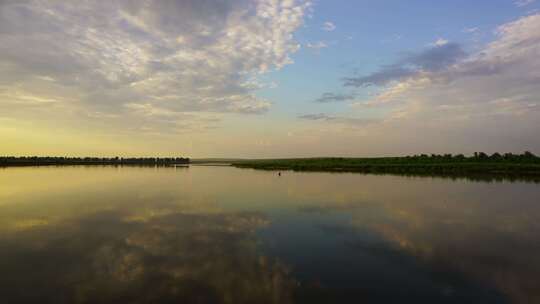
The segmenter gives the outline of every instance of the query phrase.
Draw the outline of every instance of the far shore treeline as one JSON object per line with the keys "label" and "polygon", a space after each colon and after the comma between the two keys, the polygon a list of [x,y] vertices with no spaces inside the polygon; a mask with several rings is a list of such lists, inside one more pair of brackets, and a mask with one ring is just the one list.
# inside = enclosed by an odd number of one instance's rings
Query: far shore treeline
{"label": "far shore treeline", "polygon": [[157,158],[153,157],[137,158],[132,158],[114,157],[110,158],[88,157],[52,157],[30,156],[17,157],[9,156],[0,156],[0,167],[4,166],[33,166],[56,165],[133,165],[156,166],[165,166],[190,163],[190,159],[183,157],[173,157]]}
{"label": "far shore treeline", "polygon": [[[494,153],[490,155],[483,152],[476,152],[472,155],[466,156],[462,154],[425,154],[397,157],[348,158],[334,157],[309,158],[271,159],[231,160],[221,162],[236,167],[269,170],[317,171],[324,172],[351,172],[380,174],[441,175],[457,176],[464,175],[489,175],[521,177],[526,176],[540,178],[540,157],[527,151],[521,154],[507,153]],[[114,165],[169,166],[190,164],[190,158],[176,157],[158,158],[154,157],[138,158],[129,158],[115,157],[109,158],[87,157],[40,157],[36,156],[18,157],[0,156],[0,167],[21,166],[74,165]]]}
{"label": "far shore treeline", "polygon": [[455,155],[449,154],[426,154],[398,157],[352,158],[309,158],[287,159],[269,159],[238,161],[231,164],[236,167],[269,170],[316,171],[331,172],[350,172],[373,173],[407,174],[428,175],[432,174],[441,175],[483,174],[526,175],[540,176],[540,158],[528,151],[521,154],[505,153],[494,153],[490,155],[483,152],[476,152],[468,157],[462,154]]}

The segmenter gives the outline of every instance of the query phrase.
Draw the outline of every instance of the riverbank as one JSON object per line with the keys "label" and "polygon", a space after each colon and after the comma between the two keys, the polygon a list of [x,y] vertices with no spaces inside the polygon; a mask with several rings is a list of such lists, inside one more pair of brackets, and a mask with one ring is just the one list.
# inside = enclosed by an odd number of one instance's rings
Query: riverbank
{"label": "riverbank", "polygon": [[181,157],[159,158],[125,158],[117,157],[109,158],[87,157],[5,157],[0,157],[0,167],[42,166],[71,166],[75,165],[94,166],[168,166],[187,165],[190,163],[190,159]]}
{"label": "riverbank", "polygon": [[471,174],[484,175],[540,176],[540,161],[538,157],[523,154],[505,158],[496,156],[493,158],[489,157],[441,156],[417,156],[370,158],[320,158],[252,160],[233,162],[233,166],[241,168],[248,168],[264,170],[282,170],[305,171],[339,172],[381,173],[398,174],[429,175],[467,175]]}

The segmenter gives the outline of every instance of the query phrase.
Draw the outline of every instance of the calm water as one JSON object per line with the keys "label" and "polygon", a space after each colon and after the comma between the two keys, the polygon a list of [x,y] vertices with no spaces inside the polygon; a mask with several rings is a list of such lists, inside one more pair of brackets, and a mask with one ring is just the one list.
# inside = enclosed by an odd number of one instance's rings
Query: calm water
{"label": "calm water", "polygon": [[144,168],[84,167],[0,169],[0,303],[409,303],[540,303],[540,185],[524,183],[489,183],[431,178],[345,174],[285,172],[280,178],[276,173],[223,167],[194,167],[188,168]]}

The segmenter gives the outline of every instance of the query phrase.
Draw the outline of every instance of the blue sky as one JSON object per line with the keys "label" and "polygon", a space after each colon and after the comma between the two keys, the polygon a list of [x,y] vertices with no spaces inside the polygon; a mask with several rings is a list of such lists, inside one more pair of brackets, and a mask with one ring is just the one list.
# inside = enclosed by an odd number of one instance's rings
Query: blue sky
{"label": "blue sky", "polygon": [[540,122],[540,0],[423,1],[261,0],[92,1],[78,2],[46,0],[0,1],[0,135],[5,143],[0,149],[0,154],[165,156],[182,154],[194,157],[273,157],[398,155],[420,153],[522,152],[527,149],[540,154],[540,140],[537,135]]}

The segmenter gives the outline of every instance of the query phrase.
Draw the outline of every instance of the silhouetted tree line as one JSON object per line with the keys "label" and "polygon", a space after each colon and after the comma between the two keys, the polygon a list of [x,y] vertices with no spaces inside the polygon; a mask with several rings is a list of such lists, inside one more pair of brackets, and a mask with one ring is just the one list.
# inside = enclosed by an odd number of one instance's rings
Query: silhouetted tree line
{"label": "silhouetted tree line", "polygon": [[151,165],[160,166],[182,164],[189,164],[190,160],[189,158],[180,157],[162,158],[127,158],[117,157],[109,158],[87,157],[42,157],[36,156],[24,157],[0,156],[0,166],[13,166],[36,165]]}
{"label": "silhouetted tree line", "polygon": [[383,157],[361,158],[315,158],[293,159],[278,159],[247,161],[241,161],[238,163],[269,164],[277,163],[284,164],[304,164],[315,165],[313,164],[329,165],[334,163],[345,164],[408,164],[412,165],[417,164],[445,164],[468,163],[494,163],[517,164],[540,164],[540,158],[528,151],[521,154],[505,153],[504,154],[496,153],[489,155],[483,152],[475,152],[469,156],[462,154],[423,154],[398,157]]}
{"label": "silhouetted tree line", "polygon": [[489,155],[483,152],[474,152],[474,154],[470,156],[466,156],[462,154],[433,154],[429,155],[425,154],[394,158],[391,159],[406,161],[407,162],[434,162],[438,163],[451,162],[497,162],[520,163],[540,163],[540,158],[529,151],[525,151],[523,154],[503,153],[505,154],[495,153]]}
{"label": "silhouetted tree line", "polygon": [[426,154],[398,157],[354,158],[319,158],[285,159],[244,160],[231,163],[235,167],[269,170],[317,171],[324,172],[355,172],[377,174],[396,174],[405,175],[409,174],[416,175],[446,175],[450,176],[479,175],[493,175],[517,177],[526,176],[540,176],[540,158],[529,152],[518,154],[507,153],[503,154],[495,153],[491,155],[481,152],[477,152],[470,156],[446,154]]}

